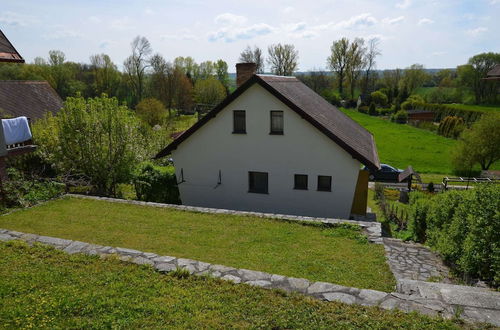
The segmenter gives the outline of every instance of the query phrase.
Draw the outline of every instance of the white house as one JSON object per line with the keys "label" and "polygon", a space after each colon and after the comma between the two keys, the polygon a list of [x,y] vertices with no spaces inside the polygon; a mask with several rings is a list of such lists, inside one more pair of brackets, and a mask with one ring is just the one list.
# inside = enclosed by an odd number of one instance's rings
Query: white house
{"label": "white house", "polygon": [[[194,125],[178,137],[155,157],[159,158],[171,154],[174,161],[180,194],[183,204],[196,206],[322,217],[348,218],[352,213],[363,214],[366,209],[367,176],[360,169],[362,164],[372,168],[379,168],[379,161],[373,136],[366,130],[314,92],[296,78],[279,76],[253,74],[254,66],[246,63],[237,65],[237,79],[239,87],[220,104]],[[360,200],[356,209],[355,192]]]}

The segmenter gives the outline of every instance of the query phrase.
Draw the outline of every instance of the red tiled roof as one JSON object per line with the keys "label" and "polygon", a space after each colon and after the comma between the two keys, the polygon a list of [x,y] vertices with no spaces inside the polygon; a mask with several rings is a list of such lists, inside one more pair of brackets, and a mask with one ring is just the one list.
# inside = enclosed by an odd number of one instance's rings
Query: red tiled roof
{"label": "red tiled roof", "polygon": [[341,147],[363,164],[372,168],[379,168],[380,164],[373,135],[334,106],[329,103],[295,77],[288,77],[265,75],[254,75],[216,107],[156,155],[156,159],[167,155],[186,139],[228,105],[252,85],[257,83],[267,90]]}
{"label": "red tiled roof", "polygon": [[12,117],[25,116],[32,119],[37,119],[43,117],[45,113],[49,112],[56,113],[63,107],[63,101],[52,87],[45,81],[0,81],[0,117],[7,115]]}
{"label": "red tiled roof", "polygon": [[15,62],[22,63],[26,62],[24,60],[14,47],[0,29],[0,62]]}

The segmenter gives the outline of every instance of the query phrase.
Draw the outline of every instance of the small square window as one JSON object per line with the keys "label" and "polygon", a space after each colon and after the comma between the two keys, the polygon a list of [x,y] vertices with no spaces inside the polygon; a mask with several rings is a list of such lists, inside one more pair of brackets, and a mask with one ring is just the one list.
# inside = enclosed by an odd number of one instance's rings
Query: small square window
{"label": "small square window", "polygon": [[268,173],[264,172],[248,172],[249,174],[249,192],[254,193],[268,194]]}
{"label": "small square window", "polygon": [[233,133],[236,134],[245,134],[246,132],[246,112],[243,110],[237,110],[233,111]]}
{"label": "small square window", "polygon": [[317,190],[320,191],[331,191],[331,185],[332,177],[330,176],[323,176],[319,175],[318,178],[318,183]]}
{"label": "small square window", "polygon": [[296,174],[294,176],[294,189],[301,190],[307,190],[308,188],[308,175]]}
{"label": "small square window", "polygon": [[284,130],[283,126],[283,111],[271,111],[270,114],[271,123],[271,127],[270,134],[282,135]]}

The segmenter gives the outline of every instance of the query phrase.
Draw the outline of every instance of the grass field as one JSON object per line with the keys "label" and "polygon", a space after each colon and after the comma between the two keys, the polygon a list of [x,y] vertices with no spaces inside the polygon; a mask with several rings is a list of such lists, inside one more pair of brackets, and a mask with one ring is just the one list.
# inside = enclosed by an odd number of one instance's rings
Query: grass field
{"label": "grass field", "polygon": [[0,243],[0,328],[13,329],[27,328],[42,329],[112,329],[160,328],[179,329],[263,328],[270,329],[330,329],[334,328],[353,329],[393,329],[397,328],[412,329],[458,329],[462,323],[430,318],[416,313],[391,312],[376,308],[315,300],[304,296],[231,283],[207,277],[178,278],[171,275],[163,275],[146,266],[127,264],[114,259],[105,259],[77,254],[72,256],[42,245],[31,247],[19,242]]}
{"label": "grass field", "polygon": [[432,132],[407,125],[398,124],[379,118],[360,113],[354,110],[343,110],[346,114],[367,129],[374,135],[381,163],[386,163],[399,168],[403,169],[410,165],[417,171],[423,173],[451,173],[452,169],[450,159],[450,154],[457,141],[440,136]]}
{"label": "grass field", "polygon": [[367,243],[365,236],[351,228],[332,228],[251,217],[196,213],[143,206],[122,204],[75,198],[65,198],[46,203],[35,208],[22,210],[0,217],[0,228],[8,229],[111,246],[125,247],[159,254],[192,259],[239,268],[243,268],[349,286],[387,291],[393,290],[395,282],[386,262],[383,246]]}

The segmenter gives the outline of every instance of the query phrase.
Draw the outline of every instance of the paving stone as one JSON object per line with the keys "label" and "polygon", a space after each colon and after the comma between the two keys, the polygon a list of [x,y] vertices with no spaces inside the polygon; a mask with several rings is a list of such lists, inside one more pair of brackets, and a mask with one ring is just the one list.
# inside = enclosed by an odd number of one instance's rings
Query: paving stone
{"label": "paving stone", "polygon": [[268,280],[271,278],[271,274],[266,273],[258,271],[254,271],[246,269],[239,269],[237,272],[243,280],[247,281]]}
{"label": "paving stone", "polygon": [[267,287],[272,285],[273,284],[269,281],[263,280],[254,280],[252,281],[248,281],[244,283],[254,286],[263,287]]}
{"label": "paving stone", "polygon": [[152,259],[158,256],[157,254],[153,253],[143,253],[143,255],[145,258]]}
{"label": "paving stone", "polygon": [[391,298],[390,298],[380,303],[380,305],[379,306],[384,309],[390,310],[394,309],[399,305],[400,301],[399,299]]}
{"label": "paving stone", "polygon": [[210,264],[209,263],[201,262],[197,262],[196,264],[196,268],[198,272],[201,272],[207,270],[210,266]]}
{"label": "paving stone", "polygon": [[178,258],[176,262],[178,266],[182,267],[183,266],[192,265],[190,264],[195,264],[197,261],[189,259],[182,258]]}
{"label": "paving stone", "polygon": [[363,300],[364,303],[372,305],[375,305],[382,301],[388,294],[384,292],[374,290],[364,289],[363,289],[359,291],[358,297]]}
{"label": "paving stone", "polygon": [[117,253],[122,255],[137,256],[141,255],[142,253],[142,252],[137,250],[124,248],[118,247],[117,246],[116,251]]}
{"label": "paving stone", "polygon": [[223,273],[227,272],[234,271],[237,270],[234,268],[221,265],[210,265],[209,269],[215,272]]}
{"label": "paving stone", "polygon": [[63,239],[45,236],[40,236],[37,238],[37,242],[54,246],[63,246],[65,247],[72,243],[72,241],[70,240]]}
{"label": "paving stone", "polygon": [[347,289],[346,287],[329,283],[323,282],[315,282],[307,289],[307,293],[310,294],[324,293],[329,292],[342,291]]}
{"label": "paving stone", "polygon": [[156,263],[154,267],[157,271],[162,272],[169,272],[173,271],[178,267],[174,264],[166,263]]}
{"label": "paving stone", "polygon": [[132,261],[133,263],[141,265],[154,265],[154,262],[151,260],[147,258],[141,257],[143,256],[139,256],[132,259]]}
{"label": "paving stone", "polygon": [[240,283],[241,283],[241,279],[239,277],[232,275],[228,275],[230,274],[226,275],[220,278],[224,280],[230,281],[237,284]]}
{"label": "paving stone", "polygon": [[170,262],[176,259],[175,257],[165,256],[161,256],[151,259],[155,262],[161,263],[165,263]]}
{"label": "paving stone", "polygon": [[306,292],[307,288],[310,286],[310,282],[309,281],[304,279],[298,278],[289,277],[288,280],[289,285],[292,290],[302,292]]}
{"label": "paving stone", "polygon": [[72,243],[66,247],[63,251],[64,251],[69,254],[79,253],[80,252],[89,245],[86,243],[78,241],[72,241]]}
{"label": "paving stone", "polygon": [[282,282],[286,280],[286,277],[281,275],[277,275],[273,274],[272,276],[271,274],[271,281],[274,283],[278,282]]}
{"label": "paving stone", "polygon": [[349,294],[338,292],[333,292],[331,293],[327,293],[323,294],[323,298],[327,300],[328,301],[337,301],[348,304],[354,304],[357,298]]}
{"label": "paving stone", "polygon": [[0,241],[8,241],[16,239],[16,238],[7,234],[2,234],[4,233],[0,234]]}

